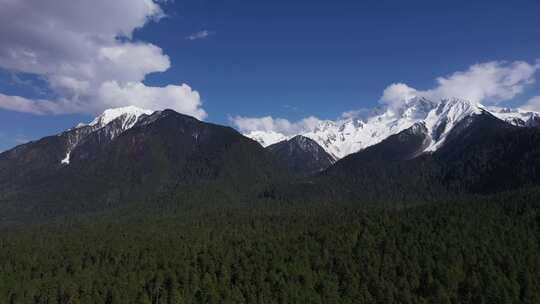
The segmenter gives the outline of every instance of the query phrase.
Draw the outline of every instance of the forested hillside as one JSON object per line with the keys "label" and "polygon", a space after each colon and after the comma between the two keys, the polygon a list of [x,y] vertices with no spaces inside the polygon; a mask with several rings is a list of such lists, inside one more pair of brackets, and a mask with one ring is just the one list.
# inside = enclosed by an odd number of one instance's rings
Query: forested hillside
{"label": "forested hillside", "polygon": [[3,303],[539,303],[540,294],[540,189],[529,189],[486,197],[471,197],[457,201],[450,200],[408,208],[365,208],[357,204],[296,204],[259,201],[247,206],[156,206],[152,215],[144,211],[123,218],[117,214],[107,217],[85,219],[53,225],[19,228],[11,227],[0,234],[0,297]]}

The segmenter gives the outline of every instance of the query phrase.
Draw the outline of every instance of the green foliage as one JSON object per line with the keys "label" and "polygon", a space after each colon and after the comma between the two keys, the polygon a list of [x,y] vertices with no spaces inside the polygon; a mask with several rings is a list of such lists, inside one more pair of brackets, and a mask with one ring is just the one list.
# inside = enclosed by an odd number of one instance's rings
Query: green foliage
{"label": "green foliage", "polygon": [[261,202],[246,206],[217,207],[213,204],[174,209],[156,206],[156,211],[141,210],[139,214],[120,219],[116,216],[96,218],[74,224],[67,223],[5,230],[0,233],[0,302],[5,303],[536,303],[540,302],[540,191],[533,189],[487,197],[476,197],[406,208],[366,209],[354,204],[268,204]]}

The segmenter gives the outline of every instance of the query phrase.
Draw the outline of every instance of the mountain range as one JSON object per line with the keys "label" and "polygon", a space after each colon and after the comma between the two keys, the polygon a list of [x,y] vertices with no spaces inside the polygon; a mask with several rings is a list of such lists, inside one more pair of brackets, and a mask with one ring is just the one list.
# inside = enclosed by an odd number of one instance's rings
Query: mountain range
{"label": "mountain range", "polygon": [[243,135],[232,128],[209,123],[169,110],[151,111],[130,107],[107,110],[88,124],[82,124],[58,134],[21,145],[0,154],[0,209],[3,222],[18,221],[28,217],[53,218],[69,214],[85,214],[128,206],[135,201],[154,203],[158,201],[174,202],[187,201],[205,203],[213,201],[244,201],[248,203],[256,199],[285,201],[292,200],[340,200],[357,201],[431,199],[454,195],[490,193],[540,184],[540,117],[538,113],[518,110],[487,108],[468,101],[451,98],[435,102],[424,98],[413,98],[397,109],[374,110],[367,118],[353,118],[336,122],[326,121],[313,130],[293,136],[278,135],[285,139],[267,146],[275,134]]}
{"label": "mountain range", "polygon": [[243,134],[266,146],[299,135],[310,138],[316,142],[335,158],[339,159],[378,143],[392,135],[400,132],[418,123],[423,123],[427,129],[429,144],[425,148],[426,152],[435,151],[443,144],[448,134],[457,123],[466,117],[487,112],[498,118],[516,126],[529,127],[540,127],[540,113],[518,109],[487,107],[470,101],[451,98],[434,101],[421,97],[413,97],[397,107],[376,108],[362,117],[352,117],[335,121],[328,120],[322,121],[314,128],[297,134],[288,135],[273,131],[254,131]]}

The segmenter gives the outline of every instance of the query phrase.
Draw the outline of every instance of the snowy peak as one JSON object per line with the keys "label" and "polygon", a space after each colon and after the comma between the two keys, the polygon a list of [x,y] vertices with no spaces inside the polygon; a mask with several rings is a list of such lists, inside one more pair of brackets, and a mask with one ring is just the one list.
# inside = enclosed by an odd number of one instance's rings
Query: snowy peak
{"label": "snowy peak", "polygon": [[426,151],[435,151],[444,143],[447,136],[456,125],[466,117],[482,114],[484,111],[479,105],[465,100],[457,99],[447,99],[441,101],[434,110],[430,111],[424,121],[432,143],[426,149]]}
{"label": "snowy peak", "polygon": [[[379,143],[390,136],[396,134],[411,127],[417,123],[421,123],[425,126],[430,143],[425,152],[435,151],[442,145],[452,128],[463,119],[470,116],[480,114],[486,111],[480,104],[456,98],[443,99],[439,101],[434,101],[421,97],[413,97],[397,107],[389,107],[375,110],[367,117],[360,119],[355,117],[334,121],[323,121],[311,130],[288,136],[277,132],[255,131],[244,135],[256,140],[264,146],[267,146],[285,139],[289,139],[296,135],[302,135],[315,141],[336,159],[341,158]],[[538,121],[540,126],[540,118]]]}
{"label": "snowy peak", "polygon": [[515,109],[494,107],[490,107],[489,110],[493,115],[502,120],[515,126],[523,127],[540,128],[540,113],[536,112],[519,109]]}
{"label": "snowy peak", "polygon": [[[396,110],[397,114],[402,118],[415,119],[422,119],[426,117],[430,111],[437,107],[438,104],[434,102],[423,97],[413,97],[404,103],[401,107]],[[392,111],[391,109],[388,110]]]}
{"label": "snowy peak", "polygon": [[431,151],[437,149],[444,141],[445,136],[457,122],[470,115],[481,113],[480,106],[465,100],[455,99],[447,99],[435,102],[422,97],[415,97],[410,99],[398,108],[388,107],[385,111],[381,111],[363,120],[351,119],[334,122],[325,122],[323,127],[318,127],[313,131],[302,134],[315,140],[331,154],[339,158],[343,157],[379,143],[390,136],[405,130],[418,123],[422,123],[425,127],[432,144],[426,149]]}
{"label": "snowy peak", "polygon": [[71,152],[83,141],[90,135],[100,131],[103,135],[103,137],[111,140],[128,129],[132,128],[143,115],[149,115],[153,113],[153,111],[143,109],[133,106],[124,107],[105,110],[102,114],[96,117],[93,121],[88,124],[79,123],[76,128],[67,131],[62,134],[66,137],[65,157],[62,159],[61,164],[66,165],[70,165]]}
{"label": "snowy peak", "polygon": [[103,127],[113,121],[117,119],[122,119],[122,129],[126,130],[132,127],[136,123],[140,116],[145,115],[149,115],[153,113],[153,111],[139,108],[134,106],[129,106],[125,107],[109,109],[105,110],[102,114],[95,118],[88,126],[96,126]]}

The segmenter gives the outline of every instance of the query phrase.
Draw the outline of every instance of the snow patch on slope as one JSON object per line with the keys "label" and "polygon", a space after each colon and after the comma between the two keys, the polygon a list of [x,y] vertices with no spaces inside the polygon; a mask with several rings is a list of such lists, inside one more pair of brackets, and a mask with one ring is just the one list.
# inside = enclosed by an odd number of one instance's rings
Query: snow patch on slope
{"label": "snow patch on slope", "polygon": [[61,160],[61,164],[69,164],[70,162],[70,155],[71,151],[68,151],[65,158]]}

